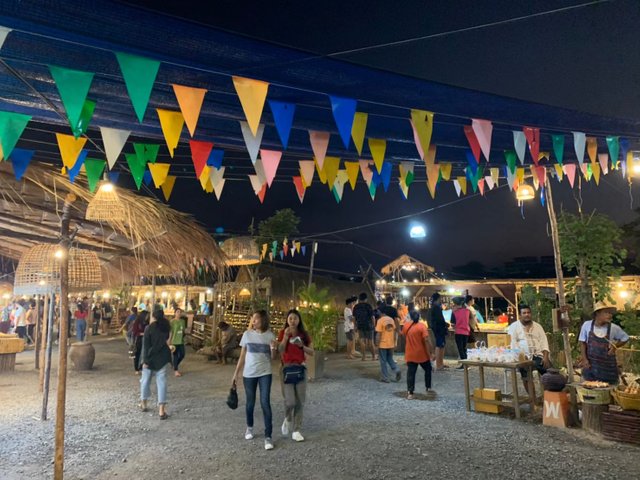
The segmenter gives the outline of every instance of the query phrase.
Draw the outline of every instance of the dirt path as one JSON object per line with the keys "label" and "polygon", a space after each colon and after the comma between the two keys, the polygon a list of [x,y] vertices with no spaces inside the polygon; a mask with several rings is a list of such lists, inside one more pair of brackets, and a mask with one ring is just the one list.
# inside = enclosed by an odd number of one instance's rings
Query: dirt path
{"label": "dirt path", "polygon": [[[244,441],[244,394],[240,391],[240,408],[232,412],[224,403],[234,366],[218,366],[188,351],[183,377],[169,379],[169,420],[160,422],[154,413],[142,414],[135,409],[139,387],[122,339],[97,341],[96,368],[90,372],[69,372],[65,479],[133,478],[137,479],[235,479],[274,478],[335,479],[438,478],[442,479],[531,478],[595,479],[600,478],[639,478],[636,459],[640,450],[634,447],[595,440],[579,431],[562,431],[541,426],[536,417],[517,422],[509,415],[494,416],[465,412],[461,372],[453,370],[433,375],[437,400],[408,401],[401,396],[406,387],[403,379],[400,384],[378,382],[378,362],[347,361],[340,355],[328,355],[326,378],[309,385],[303,432],[307,441],[298,444],[279,435],[284,410],[278,382],[272,390],[275,450],[264,451],[261,411],[256,406],[255,440]],[[16,374],[0,375],[0,477],[4,480],[44,479],[52,477],[53,421],[39,422],[41,397],[37,390],[37,373],[33,369],[33,352],[20,354]],[[499,388],[503,377],[491,376],[492,383]],[[53,418],[55,387],[49,411]]]}

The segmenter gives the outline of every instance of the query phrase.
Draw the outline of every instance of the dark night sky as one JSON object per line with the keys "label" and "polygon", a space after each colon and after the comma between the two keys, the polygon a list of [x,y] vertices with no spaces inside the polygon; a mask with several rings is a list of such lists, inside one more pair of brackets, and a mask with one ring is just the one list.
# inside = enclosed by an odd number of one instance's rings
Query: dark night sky
{"label": "dark night sky", "polygon": [[[608,2],[511,23],[395,46],[342,55],[338,58],[415,77],[545,104],[614,117],[637,118],[640,110],[640,39],[635,32],[640,18],[637,1]],[[301,232],[308,233],[331,231],[418,212],[435,206],[436,210],[417,217],[323,238],[347,240],[388,255],[382,256],[367,250],[337,245],[321,245],[318,265],[349,272],[368,261],[379,267],[397,254],[408,253],[445,272],[474,259],[492,267],[518,256],[551,254],[551,241],[547,234],[546,211],[537,200],[525,206],[524,220],[514,198],[506,188],[440,208],[456,199],[452,184],[444,184],[434,202],[423,183],[411,186],[409,201],[402,200],[396,184],[386,193],[379,192],[374,204],[362,184],[353,193],[346,187],[343,202],[338,206],[321,184],[308,189],[303,206],[292,202],[291,185],[277,182],[267,196],[264,205],[260,205],[245,181],[224,190],[223,201],[198,206],[201,193],[193,185],[179,184],[172,203],[176,208],[192,212],[210,227],[222,226],[228,231],[244,231],[253,216],[258,222],[279,208],[292,207],[302,217]],[[281,2],[275,8],[273,2],[253,3],[250,11],[246,2],[219,1],[209,14],[182,2],[152,8],[237,33],[323,55],[335,52],[454,30],[584,3],[577,1],[514,2],[510,1],[394,2],[373,2]],[[602,178],[600,186],[586,184],[582,192],[585,212],[596,208],[621,223],[633,218],[627,184],[615,173]],[[555,189],[556,206],[576,212],[577,204],[566,182]],[[428,235],[422,242],[408,239],[410,222],[419,221],[427,227]]]}

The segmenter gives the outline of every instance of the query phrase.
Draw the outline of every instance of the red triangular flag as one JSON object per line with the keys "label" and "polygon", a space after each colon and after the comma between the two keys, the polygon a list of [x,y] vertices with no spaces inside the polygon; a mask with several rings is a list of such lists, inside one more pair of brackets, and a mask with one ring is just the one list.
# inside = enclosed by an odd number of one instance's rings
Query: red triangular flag
{"label": "red triangular flag", "polygon": [[304,198],[305,192],[305,188],[303,184],[303,181],[301,176],[294,176],[293,178],[293,182],[295,186],[297,194],[301,203],[302,203]]}
{"label": "red triangular flag", "polygon": [[481,195],[484,196],[484,192],[485,182],[484,177],[483,179],[479,179],[477,183],[478,190],[479,190]]}
{"label": "red triangular flag", "polygon": [[535,164],[538,165],[539,158],[540,140],[540,129],[531,127],[523,127],[523,131],[527,140],[532,158]]}
{"label": "red triangular flag", "polygon": [[267,184],[265,183],[262,187],[262,188],[258,193],[257,195],[259,199],[261,204],[265,201],[264,200],[267,188]]}
{"label": "red triangular flag", "polygon": [[540,186],[544,187],[546,179],[546,168],[543,166],[538,166],[536,167],[535,168],[535,172],[537,176]]}
{"label": "red triangular flag", "polygon": [[190,144],[192,159],[195,169],[197,178],[199,178],[204,168],[205,167],[211,151],[214,145],[213,142],[206,142],[202,141],[190,140],[189,142]]}
{"label": "red triangular flag", "polygon": [[475,159],[479,164],[480,160],[481,148],[475,133],[471,125],[464,125],[464,132],[467,138],[468,142],[470,146]]}

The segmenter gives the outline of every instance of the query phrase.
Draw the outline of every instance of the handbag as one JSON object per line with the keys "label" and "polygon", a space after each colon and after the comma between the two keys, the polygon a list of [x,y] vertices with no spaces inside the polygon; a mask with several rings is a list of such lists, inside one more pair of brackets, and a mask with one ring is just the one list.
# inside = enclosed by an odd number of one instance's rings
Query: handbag
{"label": "handbag", "polygon": [[237,390],[235,382],[234,382],[229,392],[226,402],[229,408],[233,410],[237,409],[238,405],[238,397]]}
{"label": "handbag", "polygon": [[285,384],[296,384],[305,380],[305,372],[306,368],[302,365],[291,365],[283,367],[283,380]]}

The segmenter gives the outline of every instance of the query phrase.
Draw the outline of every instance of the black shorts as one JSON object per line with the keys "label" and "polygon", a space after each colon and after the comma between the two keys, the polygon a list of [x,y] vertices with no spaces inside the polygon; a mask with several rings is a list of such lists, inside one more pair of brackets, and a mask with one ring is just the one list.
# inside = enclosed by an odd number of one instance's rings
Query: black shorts
{"label": "black shorts", "polygon": [[358,334],[360,339],[363,340],[372,340],[373,338],[373,330],[369,329],[358,329]]}
{"label": "black shorts", "polygon": [[347,340],[352,341],[354,340],[355,335],[353,330],[351,330],[345,333],[346,335]]}
{"label": "black shorts", "polygon": [[110,324],[111,322],[111,318],[102,318],[102,322],[107,323],[105,324]]}
{"label": "black shorts", "polygon": [[[538,356],[534,356],[532,360],[533,362],[533,368],[539,372],[540,376],[541,376],[546,373],[547,370],[544,368],[543,363],[543,357]],[[528,377],[528,371],[525,369],[520,368],[520,372],[523,379],[527,379]]]}

